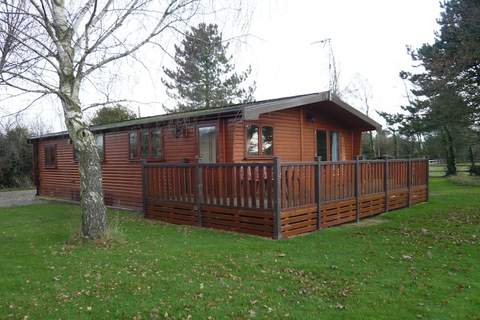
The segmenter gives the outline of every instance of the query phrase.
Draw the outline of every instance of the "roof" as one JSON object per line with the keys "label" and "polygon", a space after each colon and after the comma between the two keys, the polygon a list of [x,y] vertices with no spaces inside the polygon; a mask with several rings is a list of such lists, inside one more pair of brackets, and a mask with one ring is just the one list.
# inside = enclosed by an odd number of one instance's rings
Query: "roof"
{"label": "roof", "polygon": [[[146,124],[167,122],[172,120],[188,118],[199,118],[218,115],[225,115],[232,114],[241,115],[244,120],[257,120],[261,114],[322,102],[328,101],[333,103],[334,105],[347,112],[365,124],[365,127],[371,130],[379,130],[381,125],[328,91],[323,92],[292,96],[246,103],[235,104],[217,108],[202,109],[186,112],[180,112],[146,117],[130,120],[99,125],[91,126],[90,129],[94,132],[112,131],[124,128],[146,125]],[[65,131],[31,137],[30,140],[35,140],[52,137],[65,136],[69,133]]]}

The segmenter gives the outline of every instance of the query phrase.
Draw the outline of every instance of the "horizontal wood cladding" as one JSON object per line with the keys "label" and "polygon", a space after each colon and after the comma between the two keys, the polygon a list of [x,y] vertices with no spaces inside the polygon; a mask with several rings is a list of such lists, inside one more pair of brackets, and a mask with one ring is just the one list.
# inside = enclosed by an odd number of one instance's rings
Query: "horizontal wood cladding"
{"label": "horizontal wood cladding", "polygon": [[[105,158],[102,164],[102,182],[104,193],[105,203],[110,206],[134,209],[142,209],[142,201],[141,164],[139,161],[130,161],[128,151],[128,132],[105,133],[104,147],[105,145]],[[39,169],[40,173],[39,184],[39,194],[43,196],[47,196],[76,201],[80,200],[80,179],[78,169],[78,164],[74,161],[73,148],[68,139],[62,138],[63,139],[41,140],[39,150]],[[44,156],[44,146],[50,144],[57,144],[57,163],[56,168],[49,168],[45,167]]]}
{"label": "horizontal wood cladding", "polygon": [[[142,193],[141,160],[129,160],[129,130],[106,133],[104,138],[105,158],[102,164],[102,180],[106,205],[110,206],[140,210],[143,204]],[[80,179],[78,169],[78,164],[74,160],[73,147],[67,138],[53,138],[39,141],[39,195],[77,201],[80,199]],[[196,124],[189,124],[185,134],[177,137],[174,130],[168,126],[163,129],[165,162],[194,162],[197,157],[197,147]],[[56,145],[57,155],[57,162],[55,167],[46,167],[45,162],[45,145]],[[218,126],[217,144],[221,147],[224,143],[224,134],[223,125],[218,125],[224,121],[222,119],[212,123]],[[224,152],[219,150],[220,158],[224,156]]]}
{"label": "horizontal wood cladding", "polygon": [[262,114],[258,120],[248,122],[238,119],[234,119],[228,120],[225,132],[226,132],[227,146],[225,149],[227,161],[239,162],[248,161],[256,161],[253,157],[246,158],[246,141],[245,126],[250,123],[257,124],[271,125],[274,129],[274,155],[280,157],[282,161],[311,161],[315,159],[316,155],[316,130],[337,131],[340,135],[340,160],[352,160],[355,156],[360,154],[360,150],[361,146],[360,142],[362,130],[344,123],[340,120],[333,118],[326,110],[327,105],[314,105],[294,108]]}

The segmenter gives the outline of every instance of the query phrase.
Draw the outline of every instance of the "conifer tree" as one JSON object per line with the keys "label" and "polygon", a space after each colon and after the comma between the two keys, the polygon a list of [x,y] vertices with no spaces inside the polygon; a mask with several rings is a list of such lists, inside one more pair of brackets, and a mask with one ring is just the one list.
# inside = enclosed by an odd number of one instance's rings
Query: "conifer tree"
{"label": "conifer tree", "polygon": [[163,107],[168,111],[187,111],[197,109],[221,107],[229,104],[252,101],[256,83],[245,85],[251,71],[250,67],[242,73],[237,73],[232,62],[232,55],[228,55],[229,44],[224,42],[216,24],[208,24],[202,23],[186,32],[185,37],[182,41],[180,46],[175,46],[175,59],[176,67],[172,69],[164,68],[167,79],[161,79],[167,89],[167,95],[176,101],[173,109]]}

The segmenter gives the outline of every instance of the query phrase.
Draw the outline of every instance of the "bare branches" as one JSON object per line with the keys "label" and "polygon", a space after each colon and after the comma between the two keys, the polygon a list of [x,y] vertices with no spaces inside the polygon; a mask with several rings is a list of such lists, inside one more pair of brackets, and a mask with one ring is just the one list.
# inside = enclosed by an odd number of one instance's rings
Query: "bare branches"
{"label": "bare branches", "polygon": [[[70,104],[82,112],[79,94],[84,81],[89,79],[91,74],[111,63],[124,58],[132,57],[138,61],[134,54],[147,44],[151,44],[168,54],[160,36],[170,29],[175,33],[187,26],[190,19],[198,13],[200,0],[86,0],[80,5],[75,2],[66,4],[62,1],[52,0],[11,0],[0,5],[0,85],[7,86],[18,92],[29,92],[42,96],[52,94],[57,95],[63,103]],[[110,99],[107,94],[107,101],[97,102],[83,107],[84,110],[107,104],[130,101],[126,99]],[[70,5],[68,9],[64,5]]]}
{"label": "bare branches", "polygon": [[24,107],[23,108],[19,110],[6,115],[1,116],[0,118],[6,118],[10,117],[14,115],[16,116],[24,112],[30,108],[37,102],[43,98],[47,95],[51,93],[49,92],[44,92],[36,98],[34,99]]}

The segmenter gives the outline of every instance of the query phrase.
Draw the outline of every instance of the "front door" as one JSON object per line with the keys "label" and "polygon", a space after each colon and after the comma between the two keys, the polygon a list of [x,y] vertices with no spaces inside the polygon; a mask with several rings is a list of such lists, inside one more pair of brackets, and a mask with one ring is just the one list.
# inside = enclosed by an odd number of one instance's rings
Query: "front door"
{"label": "front door", "polygon": [[216,126],[203,126],[198,128],[198,136],[199,158],[199,163],[216,163]]}

